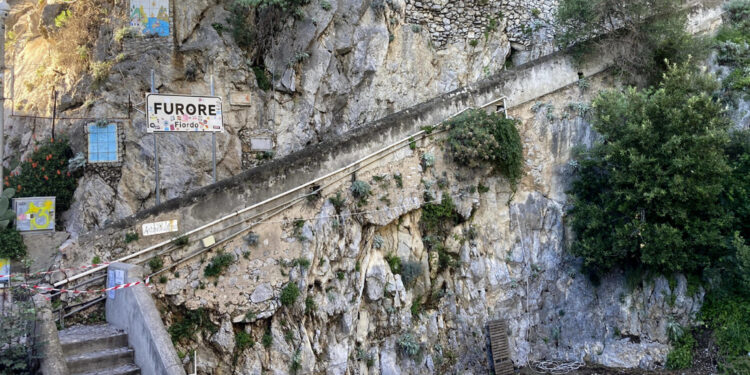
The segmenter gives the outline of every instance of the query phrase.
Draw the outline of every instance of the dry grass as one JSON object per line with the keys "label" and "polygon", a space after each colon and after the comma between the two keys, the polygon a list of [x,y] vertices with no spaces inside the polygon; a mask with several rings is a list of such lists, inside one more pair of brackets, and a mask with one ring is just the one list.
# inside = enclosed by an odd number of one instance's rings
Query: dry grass
{"label": "dry grass", "polygon": [[115,5],[115,0],[79,0],[70,6],[70,16],[65,25],[55,31],[51,36],[54,43],[53,47],[56,57],[55,66],[60,70],[75,74],[84,72],[88,70],[97,40],[102,35],[109,35],[111,40],[100,40],[99,43],[107,43],[108,51],[113,42],[111,33],[117,27],[127,23],[124,5],[120,4]]}

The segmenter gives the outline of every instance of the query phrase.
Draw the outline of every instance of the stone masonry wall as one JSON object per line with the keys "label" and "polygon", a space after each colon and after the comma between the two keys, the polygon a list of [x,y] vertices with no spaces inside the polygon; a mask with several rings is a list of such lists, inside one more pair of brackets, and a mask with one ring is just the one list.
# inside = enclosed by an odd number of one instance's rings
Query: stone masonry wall
{"label": "stone masonry wall", "polygon": [[532,0],[528,1],[512,0],[464,0],[460,1],[438,0],[406,0],[407,22],[415,24],[423,24],[427,26],[434,44],[439,48],[454,41],[463,40],[478,40],[495,29],[506,27],[506,31],[510,41],[525,46],[530,46],[532,39],[532,34],[542,29],[544,38],[551,41],[554,36],[553,25],[558,4],[558,0]]}

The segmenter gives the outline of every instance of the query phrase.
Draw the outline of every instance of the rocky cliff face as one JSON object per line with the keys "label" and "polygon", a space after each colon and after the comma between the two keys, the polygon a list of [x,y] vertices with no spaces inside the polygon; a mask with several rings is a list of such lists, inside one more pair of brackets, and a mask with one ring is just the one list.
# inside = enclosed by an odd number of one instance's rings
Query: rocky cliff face
{"label": "rocky cliff face", "polygon": [[[591,144],[596,138],[585,118],[585,110],[568,104],[587,100],[575,86],[512,111],[520,120],[529,171],[515,194],[503,178],[457,167],[444,153],[440,135],[419,143],[415,150],[405,147],[378,163],[356,173],[356,179],[371,184],[373,192],[365,204],[350,195],[351,180],[324,186],[321,197],[304,202],[252,228],[255,236],[235,239],[223,248],[234,260],[221,277],[205,278],[204,269],[218,251],[176,267],[166,283],[155,285],[170,313],[163,314],[169,324],[179,324],[182,310],[206,309],[218,331],[200,330],[177,348],[185,352],[198,351],[200,371],[219,373],[284,374],[298,364],[300,373],[379,374],[485,373],[488,369],[487,322],[496,318],[508,321],[511,354],[516,366],[543,359],[581,359],[610,366],[651,368],[663,364],[669,348],[665,327],[672,322],[686,324],[700,308],[701,291],[688,295],[684,278],[671,281],[661,278],[628,288],[623,274],[611,274],[596,287],[579,271],[581,264],[565,252],[570,235],[565,228],[565,187],[575,166],[568,162],[572,146]],[[423,206],[430,201],[437,202],[451,195],[460,218],[443,246],[450,262],[442,262],[434,250],[428,251],[422,225]],[[283,290],[289,283],[298,286],[302,294],[288,306],[281,305]],[[235,336],[240,330],[249,334],[257,341],[253,349],[238,350]],[[388,260],[396,256],[402,260],[402,271],[398,274]],[[339,193],[346,203],[338,207],[328,199]],[[271,337],[269,347],[261,346],[264,334]]]}
{"label": "rocky cliff face", "polygon": [[[300,373],[371,374],[486,373],[488,361],[485,323],[496,318],[508,321],[512,359],[518,365],[541,359],[582,359],[611,366],[652,367],[663,364],[668,348],[666,326],[671,322],[686,324],[700,307],[701,293],[689,295],[684,278],[671,281],[660,278],[629,289],[620,274],[611,274],[597,287],[579,272],[580,264],[565,252],[571,235],[565,228],[566,188],[576,165],[569,162],[572,146],[591,144],[596,138],[586,119],[586,105],[594,89],[613,85],[608,77],[596,77],[588,94],[573,86],[513,109],[512,115],[521,119],[526,175],[515,193],[504,179],[482,171],[462,170],[443,154],[440,133],[412,148],[406,147],[355,175],[373,187],[373,194],[365,204],[351,196],[349,180],[325,186],[320,197],[285,211],[252,229],[257,236],[228,242],[222,251],[232,256],[231,266],[219,277],[205,277],[205,268],[218,251],[175,267],[162,283],[154,283],[168,326],[180,323],[186,312],[204,308],[217,331],[198,329],[176,347],[184,353],[198,350],[200,373],[285,374],[298,365]],[[330,1],[326,7],[315,1],[305,7],[301,19],[289,18],[262,61],[272,76],[273,91],[260,89],[245,52],[224,28],[232,10],[227,2],[192,0],[173,3],[174,39],[112,40],[123,24],[115,19],[98,27],[89,55],[93,62],[112,62],[107,79],[95,85],[92,75],[55,72],[55,35],[54,16],[62,5],[14,1],[10,27],[16,34],[11,50],[17,83],[13,90],[14,106],[19,112],[49,113],[53,105],[46,92],[59,87],[59,116],[91,118],[57,121],[57,132],[67,132],[76,151],[87,149],[84,126],[95,119],[128,117],[127,97],[142,110],[142,95],[149,90],[150,69],[155,69],[156,89],[164,93],[208,94],[210,74],[214,73],[217,94],[225,98],[226,133],[218,137],[219,179],[260,163],[251,140],[269,136],[279,157],[485,77],[503,68],[508,58],[521,63],[551,52],[549,25],[556,3],[536,0],[529,7],[516,1]],[[117,120],[123,134],[120,162],[112,165],[88,165],[73,206],[65,217],[69,231],[84,232],[153,205],[154,138],[146,134],[144,116],[132,111],[132,120]],[[209,136],[169,134],[158,136],[163,199],[170,199],[211,182]],[[425,247],[426,238],[420,227],[426,196],[438,201],[449,194],[461,216],[444,245],[446,262]],[[50,124],[43,119],[11,118],[9,151],[30,152],[36,140],[50,136]],[[282,289],[292,282],[302,293],[289,307],[280,304]],[[387,263],[394,255],[411,265],[408,280]],[[239,349],[237,332],[247,332],[256,342],[254,348]],[[340,191],[345,203],[338,208],[328,200]],[[89,259],[91,249],[78,249],[77,259]],[[178,259],[165,255],[166,266]]]}
{"label": "rocky cliff face", "polygon": [[[174,38],[115,41],[115,36],[125,25],[123,4],[98,4],[91,5],[105,7],[110,18],[95,27],[90,50],[80,49],[85,75],[62,62],[59,50],[83,48],[65,44],[66,31],[55,27],[54,18],[65,5],[31,1],[14,1],[9,26],[14,35],[8,49],[9,63],[14,72],[13,103],[15,115],[52,116],[52,89],[58,90],[57,118],[88,118],[81,120],[56,120],[56,134],[68,134],[77,152],[87,152],[85,125],[98,119],[128,118],[128,98],[135,105],[129,120],[116,120],[124,132],[121,162],[113,166],[90,166],[80,183],[75,205],[65,217],[67,229],[76,233],[100,227],[107,221],[122,218],[154,204],[154,139],[145,132],[145,117],[134,109],[143,110],[142,96],[149,91],[150,69],[155,69],[157,91],[164,93],[209,94],[210,73],[215,74],[217,95],[224,97],[227,133],[218,136],[218,178],[225,178],[257,164],[262,154],[253,150],[252,138],[271,138],[276,157],[285,155],[326,138],[326,134],[340,133],[475,81],[503,68],[511,49],[507,25],[517,25],[516,11],[504,10],[501,2],[461,3],[461,9],[476,15],[468,18],[446,16],[444,25],[436,26],[437,19],[423,17],[426,6],[419,2],[389,1],[331,1],[328,8],[315,1],[304,7],[300,18],[289,17],[263,60],[275,90],[262,91],[248,62],[252,54],[238,47],[226,22],[231,16],[231,2],[202,0],[174,2],[173,6]],[[159,135],[159,144],[162,199],[170,199],[211,182],[211,141],[206,135]],[[6,154],[31,152],[33,141],[51,137],[51,119],[12,117],[9,122],[10,134]],[[102,63],[110,64],[103,82],[95,84],[94,75]],[[432,32],[440,28],[453,30],[448,40]],[[549,5],[540,5],[546,12],[542,16],[549,18]]]}

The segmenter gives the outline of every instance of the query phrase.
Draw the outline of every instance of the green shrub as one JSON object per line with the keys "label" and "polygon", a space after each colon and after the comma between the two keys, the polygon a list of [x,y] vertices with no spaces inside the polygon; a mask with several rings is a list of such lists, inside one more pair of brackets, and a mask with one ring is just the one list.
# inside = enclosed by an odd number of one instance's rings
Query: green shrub
{"label": "green shrub", "polygon": [[421,300],[421,296],[415,296],[413,300],[411,305],[410,310],[412,317],[416,319],[420,316],[423,311],[423,306]]}
{"label": "green shrub", "polygon": [[416,281],[423,271],[423,267],[420,262],[412,261],[407,261],[402,264],[400,271],[401,277],[405,287],[410,288]]}
{"label": "green shrub", "polygon": [[297,373],[301,368],[301,354],[300,350],[297,350],[292,358],[292,360],[290,366],[290,373],[293,374],[297,374]]}
{"label": "green shrub", "polygon": [[[556,38],[560,48],[572,47],[572,51],[579,61],[587,55],[595,55],[605,50],[615,54],[616,67],[630,79],[646,84],[656,84],[668,67],[665,63],[665,59],[678,63],[686,62],[692,57],[702,56],[707,50],[701,39],[694,37],[686,31],[687,16],[681,1],[669,0],[633,0],[625,7],[614,6],[610,0],[561,0],[558,8],[557,21],[558,31]],[[623,43],[627,48],[613,49],[611,45]]]}
{"label": "green shrub", "polygon": [[358,199],[362,203],[366,203],[367,199],[371,194],[371,186],[367,182],[359,180],[355,180],[352,184],[350,189],[354,198]]}
{"label": "green shrub", "polygon": [[182,341],[186,339],[193,340],[193,336],[200,331],[207,331],[210,333],[215,333],[218,329],[218,327],[212,323],[206,310],[202,308],[195,310],[188,310],[169,327],[168,331],[174,343]]}
{"label": "green shrub", "polygon": [[231,7],[229,16],[227,20],[233,38],[239,47],[244,48],[248,48],[252,47],[256,34],[252,27],[252,23],[250,21],[250,16],[253,12],[252,10],[245,1],[235,1]]}
{"label": "green shrub", "polygon": [[611,91],[600,94],[594,102],[593,127],[607,142],[599,143],[578,157],[577,179],[573,184],[570,216],[573,230],[577,233],[571,253],[583,257],[586,265],[602,271],[615,267],[643,265],[646,269],[666,274],[678,272],[698,273],[731,252],[732,224],[730,209],[722,204],[722,196],[730,169],[724,150],[729,141],[728,130],[731,124],[723,112],[723,105],[710,95],[719,86],[714,78],[685,65],[671,67],[657,90],[628,90],[624,92]]}
{"label": "green shrub", "polygon": [[332,8],[332,7],[331,3],[327,0],[321,0],[320,4],[321,8],[327,11],[331,10]]}
{"label": "green shrub", "polygon": [[247,236],[244,237],[244,240],[247,245],[251,247],[257,246],[259,242],[259,236],[257,233],[250,231]]}
{"label": "green shrub", "polygon": [[303,230],[305,222],[304,219],[298,218],[293,221],[293,234],[296,239],[301,242],[303,242],[309,240],[303,233]]}
{"label": "green shrub", "polygon": [[5,290],[6,296],[12,295],[13,308],[5,307],[0,326],[0,340],[3,344],[0,360],[0,374],[15,375],[37,373],[31,370],[33,361],[32,354],[38,354],[33,345],[23,338],[34,336],[33,332],[36,310],[30,298],[30,294],[26,289],[16,288],[11,291]]}
{"label": "green shrub", "polygon": [[397,341],[397,346],[400,353],[410,358],[415,359],[419,357],[422,351],[422,346],[411,333],[405,333],[399,337]]}
{"label": "green shrub", "polygon": [[[8,187],[4,189],[0,188],[0,230],[8,228],[13,220],[14,220],[16,215],[11,206],[11,200],[15,194],[15,189]],[[10,186],[9,181],[5,186]]]}
{"label": "green shrub", "polygon": [[5,228],[0,230],[0,259],[20,260],[26,256],[27,250],[21,234],[15,228]]}
{"label": "green shrub", "polygon": [[301,268],[306,270],[310,267],[311,263],[307,258],[301,257],[292,261],[292,265],[293,267],[299,265]]}
{"label": "green shrub", "polygon": [[155,257],[151,259],[150,259],[148,263],[148,265],[152,272],[155,272],[162,269],[164,264],[162,258],[160,257]]}
{"label": "green shrub", "polygon": [[235,333],[235,349],[240,352],[244,351],[245,349],[252,348],[255,344],[255,342],[251,335],[242,330]]}
{"label": "green shrub", "polygon": [[727,294],[714,292],[707,295],[706,299],[701,311],[701,317],[714,331],[714,338],[721,354],[730,361],[736,357],[745,356],[750,352],[750,298],[745,295],[737,294]]}
{"label": "green shrub", "polygon": [[387,254],[384,258],[386,262],[387,262],[392,273],[396,274],[400,274],[401,270],[402,263],[401,258],[400,259],[397,255],[390,253],[392,254]]}
{"label": "green shrub", "polygon": [[692,366],[693,354],[692,352],[696,342],[691,334],[688,332],[683,335],[680,340],[673,344],[672,350],[668,353],[666,365],[667,368],[672,370],[688,368]]}
{"label": "green shrub", "polygon": [[273,342],[273,337],[269,329],[262,337],[261,342],[264,348],[270,348]]}
{"label": "green shrub", "polygon": [[460,219],[459,215],[455,210],[455,206],[451,196],[444,193],[440,204],[432,203],[425,204],[422,208],[422,214],[420,222],[420,225],[424,233],[431,234],[435,234],[443,236],[447,235],[451,228],[457,224]]}
{"label": "green shrub", "polygon": [[399,188],[403,188],[403,178],[401,174],[399,173],[397,173],[393,175],[393,177],[396,183],[396,186]]}
{"label": "green shrub", "polygon": [[296,284],[292,282],[290,282],[283,288],[281,293],[280,300],[283,306],[289,306],[293,305],[296,301],[300,294],[300,291]]}
{"label": "green shrub", "polygon": [[140,238],[139,237],[138,233],[134,232],[129,232],[125,234],[125,242],[126,244],[129,243],[136,241]]}
{"label": "green shrub", "polygon": [[173,245],[176,247],[183,247],[189,244],[189,238],[186,236],[181,236],[172,241],[172,245]]}
{"label": "green shrub", "polygon": [[426,169],[431,167],[434,166],[435,162],[435,156],[430,153],[426,153],[422,155],[421,162],[423,168]]}
{"label": "green shrub", "polygon": [[254,7],[262,8],[271,7],[276,7],[286,11],[294,11],[310,2],[307,0],[237,0],[237,3],[244,4]]}
{"label": "green shrub", "polygon": [[257,84],[260,89],[264,91],[269,91],[272,87],[272,83],[264,67],[259,66],[255,66],[252,68],[255,75]]}
{"label": "green shrub", "polygon": [[220,35],[218,36],[223,36],[223,33],[225,29],[225,27],[223,24],[219,23],[212,23],[212,28]]}
{"label": "green shrub", "polygon": [[344,280],[345,278],[345,272],[343,271],[337,271],[336,275],[338,280]]}
{"label": "green shrub", "polygon": [[204,269],[204,276],[208,277],[212,277],[219,276],[234,261],[234,256],[231,254],[227,254],[219,251],[219,254],[215,255],[211,260],[210,264]]}
{"label": "green shrub", "polygon": [[29,374],[29,354],[28,356],[29,349],[23,345],[13,345],[12,347],[4,349],[0,358],[0,373],[7,375],[16,375]]}
{"label": "green shrub", "polygon": [[64,10],[55,17],[54,22],[54,23],[57,28],[61,28],[65,26],[68,22],[71,16],[71,11],[66,9],[67,10]]}
{"label": "green shrub", "polygon": [[74,156],[66,139],[58,139],[42,143],[36,147],[30,158],[20,163],[20,172],[8,177],[5,185],[16,189],[15,198],[30,197],[40,197],[55,196],[56,213],[58,217],[70,207],[77,184],[76,175],[67,169],[68,161]]}
{"label": "green shrub", "polygon": [[340,213],[343,208],[345,204],[345,199],[342,195],[340,191],[337,191],[335,196],[328,198],[329,202],[333,205],[338,215],[339,212]]}
{"label": "green shrub", "polygon": [[130,39],[134,38],[138,36],[138,31],[136,28],[132,27],[125,27],[118,29],[114,34],[114,40],[119,43],[120,43],[125,39]]}
{"label": "green shrub", "polygon": [[305,300],[305,314],[310,315],[314,313],[317,310],[317,306],[312,296],[307,296]]}
{"label": "green shrub", "polygon": [[472,110],[448,121],[446,125],[450,128],[447,143],[448,152],[458,164],[471,168],[478,168],[484,166],[489,166],[509,179],[512,185],[516,185],[522,176],[523,168],[523,153],[521,139],[514,120],[506,118],[498,114],[479,110]]}
{"label": "green shrub", "polygon": [[96,87],[100,87],[109,80],[109,76],[113,63],[110,61],[99,61],[90,63],[91,73],[93,80],[92,86]]}
{"label": "green shrub", "polygon": [[476,39],[472,39],[474,40],[470,40],[469,43],[470,46],[475,47],[478,45],[479,41]]}

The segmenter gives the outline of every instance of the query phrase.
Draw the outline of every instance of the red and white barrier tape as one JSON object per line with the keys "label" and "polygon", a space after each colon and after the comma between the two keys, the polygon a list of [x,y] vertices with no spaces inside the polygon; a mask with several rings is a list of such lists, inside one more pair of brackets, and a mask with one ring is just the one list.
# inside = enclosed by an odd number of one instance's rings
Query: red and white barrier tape
{"label": "red and white barrier tape", "polygon": [[59,272],[71,271],[80,270],[102,266],[108,265],[111,263],[101,263],[97,264],[94,264],[71,268],[51,270],[52,271],[45,271],[34,273],[22,273],[10,274],[4,275],[0,274],[0,278],[15,277],[22,277],[20,276],[29,277],[38,276],[51,274]]}
{"label": "red and white barrier tape", "polygon": [[146,281],[140,281],[117,285],[112,287],[103,289],[85,290],[79,290],[59,289],[50,287],[46,287],[37,285],[24,284],[18,285],[31,290],[36,290],[46,292],[50,292],[71,293],[75,294],[98,293],[104,293],[109,291],[127,288],[132,287],[143,284],[149,287],[149,278],[147,278]]}

